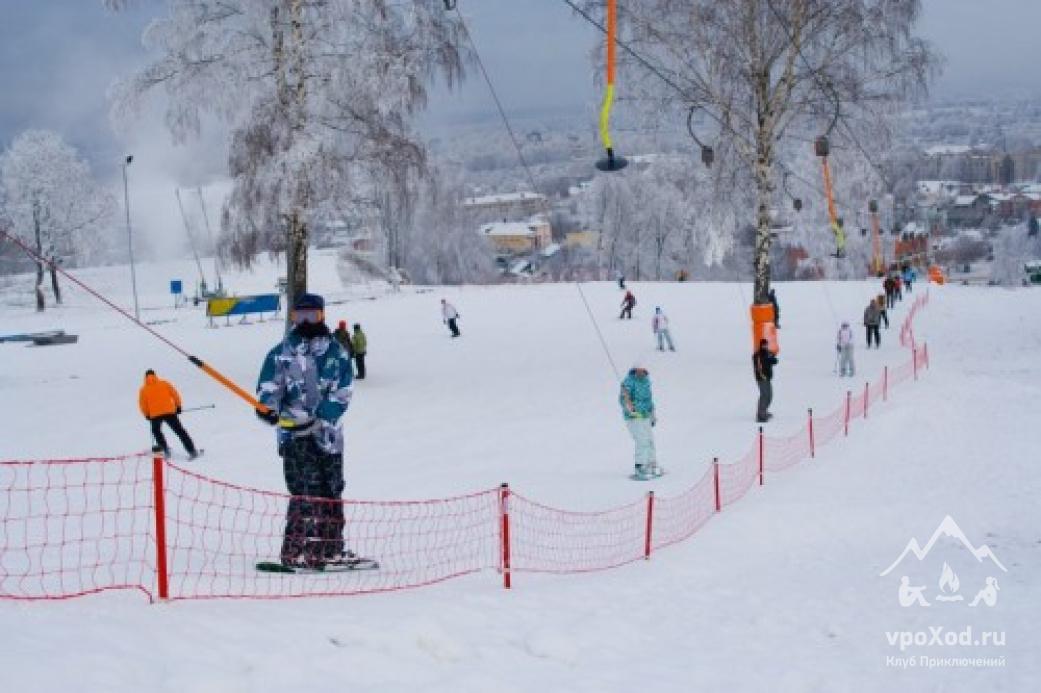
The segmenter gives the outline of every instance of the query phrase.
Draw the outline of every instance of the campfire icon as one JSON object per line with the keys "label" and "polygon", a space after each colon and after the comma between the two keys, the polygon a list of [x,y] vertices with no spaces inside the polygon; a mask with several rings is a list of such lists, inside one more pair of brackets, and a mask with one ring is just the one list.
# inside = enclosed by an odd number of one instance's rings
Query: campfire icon
{"label": "campfire icon", "polygon": [[[962,595],[953,594],[959,590],[959,581],[957,575],[946,562],[944,562],[939,584],[941,594],[936,596],[935,599],[941,601],[963,601]],[[950,595],[946,594],[949,588]]]}
{"label": "campfire icon", "polygon": [[[927,556],[941,535],[956,539],[964,545],[977,562],[982,563],[987,559],[1004,572],[1008,572],[988,546],[974,547],[970,541],[954,520],[949,515],[944,518],[922,550],[916,539],[912,538],[896,561],[879,575],[884,577],[896,568],[910,552],[920,561]],[[944,562],[938,583],[939,593],[934,599],[941,602],[955,602],[964,601],[964,597],[958,593],[961,584],[957,575],[948,563]],[[917,604],[921,606],[930,606],[923,595],[926,586],[911,586],[908,576],[903,576],[898,593],[900,605],[907,607]],[[995,577],[987,577],[985,587],[981,589],[970,606],[976,606],[981,600],[988,606],[994,606],[999,588]]]}

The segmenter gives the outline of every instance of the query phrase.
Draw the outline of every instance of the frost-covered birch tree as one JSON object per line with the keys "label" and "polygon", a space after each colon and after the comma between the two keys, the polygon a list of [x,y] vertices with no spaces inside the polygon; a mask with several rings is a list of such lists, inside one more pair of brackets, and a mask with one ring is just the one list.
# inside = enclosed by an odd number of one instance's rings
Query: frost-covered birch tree
{"label": "frost-covered birch tree", "polygon": [[[440,1],[416,0],[170,0],[167,16],[154,21],[144,33],[144,44],[158,56],[150,65],[117,84],[113,91],[118,122],[137,111],[145,97],[160,91],[166,96],[165,119],[177,142],[199,132],[207,114],[230,124],[229,169],[235,185],[222,216],[223,247],[232,249],[232,260],[248,267],[258,252],[281,247],[286,248],[291,299],[307,289],[307,245],[310,230],[318,219],[329,218],[360,189],[371,197],[373,186],[390,182],[400,187],[425,167],[425,151],[410,121],[425,102],[429,82],[439,74],[450,86],[462,77],[466,56],[460,47],[461,23]],[[116,10],[127,0],[106,0]]]}
{"label": "frost-covered birch tree", "polygon": [[[621,49],[617,52],[623,71],[618,84],[625,84],[631,100],[653,113],[682,122],[693,111],[712,124],[699,138],[717,143],[716,158],[732,156],[742,166],[755,191],[754,303],[767,303],[770,277],[771,212],[780,175],[778,146],[805,129],[823,131],[833,116],[836,123],[832,139],[857,139],[862,127],[882,122],[887,109],[900,100],[923,92],[938,63],[929,45],[913,33],[922,9],[920,0],[649,0],[625,4],[620,10],[621,37],[638,57]],[[588,2],[591,10],[603,5],[599,2]]]}
{"label": "frost-covered birch tree", "polygon": [[55,302],[60,304],[62,300],[56,265],[63,262],[76,265],[97,259],[104,245],[106,231],[118,208],[114,196],[92,180],[90,166],[57,133],[29,130],[17,136],[0,158],[0,184],[6,215],[14,231],[37,255],[37,274],[35,288],[37,311],[45,310],[44,283],[48,268]]}
{"label": "frost-covered birch tree", "polygon": [[478,234],[479,225],[463,209],[464,187],[460,181],[448,175],[433,175],[419,186],[415,213],[409,224],[402,227],[402,243],[412,251],[402,258],[404,266],[414,283],[442,284],[477,283],[490,281],[495,278],[494,252],[488,242]]}

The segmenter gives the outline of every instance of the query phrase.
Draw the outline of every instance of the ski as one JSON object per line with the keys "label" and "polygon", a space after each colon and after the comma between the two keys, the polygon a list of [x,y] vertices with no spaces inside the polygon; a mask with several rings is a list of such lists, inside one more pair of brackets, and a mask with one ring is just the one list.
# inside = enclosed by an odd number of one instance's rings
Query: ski
{"label": "ski", "polygon": [[274,561],[266,561],[258,562],[254,567],[261,572],[291,574],[316,574],[378,570],[380,566],[376,560],[368,558],[356,558],[341,562],[322,564],[312,567],[293,567],[284,565],[280,562]]}

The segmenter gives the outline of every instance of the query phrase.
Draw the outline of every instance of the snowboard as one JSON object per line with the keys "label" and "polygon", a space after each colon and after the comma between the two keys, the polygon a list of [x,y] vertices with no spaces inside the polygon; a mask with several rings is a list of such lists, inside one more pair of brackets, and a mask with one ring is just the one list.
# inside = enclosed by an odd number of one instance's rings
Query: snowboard
{"label": "snowboard", "polygon": [[349,561],[325,564],[311,568],[286,566],[278,561],[266,561],[258,562],[254,567],[261,572],[291,574],[318,574],[378,570],[380,566],[376,560],[369,558],[357,558]]}
{"label": "snowboard", "polygon": [[646,481],[658,478],[664,475],[666,471],[663,467],[656,467],[652,474],[645,476],[641,476],[634,473],[629,476],[630,479],[636,481]]}

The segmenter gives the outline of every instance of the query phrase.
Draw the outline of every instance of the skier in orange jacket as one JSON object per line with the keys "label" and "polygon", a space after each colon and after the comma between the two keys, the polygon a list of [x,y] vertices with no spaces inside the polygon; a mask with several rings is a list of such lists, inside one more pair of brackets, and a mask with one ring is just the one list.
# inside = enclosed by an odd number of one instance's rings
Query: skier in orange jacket
{"label": "skier in orange jacket", "polygon": [[199,454],[191,438],[179,420],[181,409],[181,398],[176,389],[168,382],[159,378],[151,368],[145,372],[145,381],[139,393],[139,407],[144,417],[150,422],[152,433],[156,443],[166,457],[170,457],[170,450],[161,428],[163,423],[168,424],[180,440],[190,459],[195,459]]}

